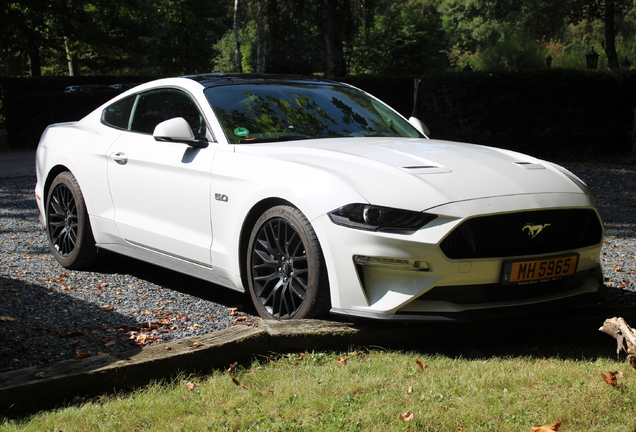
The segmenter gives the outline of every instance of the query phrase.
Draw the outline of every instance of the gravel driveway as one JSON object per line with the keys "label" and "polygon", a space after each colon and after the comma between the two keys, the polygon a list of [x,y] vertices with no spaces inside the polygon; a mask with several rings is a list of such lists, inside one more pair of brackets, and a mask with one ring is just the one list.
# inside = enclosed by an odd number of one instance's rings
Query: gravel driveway
{"label": "gravel driveway", "polygon": [[[39,224],[33,193],[35,177],[0,178],[0,328],[2,335],[0,346],[0,372],[67,359],[123,352],[144,346],[222,330],[234,324],[253,324],[258,320],[247,296],[205,282],[127,258],[106,253],[100,268],[93,272],[68,271],[56,263],[49,252],[43,227]],[[611,287],[608,303],[636,303],[636,242],[636,167],[601,164],[573,164],[563,164],[584,180],[597,193],[600,212],[606,227],[606,243],[603,254],[607,285]]]}

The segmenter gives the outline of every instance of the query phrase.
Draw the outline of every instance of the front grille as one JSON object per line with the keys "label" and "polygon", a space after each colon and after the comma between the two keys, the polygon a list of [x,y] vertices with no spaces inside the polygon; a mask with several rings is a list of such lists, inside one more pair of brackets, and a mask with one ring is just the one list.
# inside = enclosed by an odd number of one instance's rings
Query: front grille
{"label": "front grille", "polygon": [[600,243],[602,239],[602,225],[597,213],[591,209],[556,209],[521,212],[477,217],[466,220],[456,227],[441,243],[441,250],[449,259],[467,259],[505,257],[551,253],[591,246]]}

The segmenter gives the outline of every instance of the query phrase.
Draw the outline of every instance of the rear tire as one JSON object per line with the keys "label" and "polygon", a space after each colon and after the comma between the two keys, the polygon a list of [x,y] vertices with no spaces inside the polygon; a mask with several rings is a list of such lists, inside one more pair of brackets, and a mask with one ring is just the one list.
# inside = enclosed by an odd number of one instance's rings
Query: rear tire
{"label": "rear tire", "polygon": [[260,316],[269,319],[294,319],[317,318],[327,313],[330,306],[329,288],[325,263],[317,237],[307,218],[296,208],[289,206],[277,206],[266,211],[257,221],[250,237],[247,255],[247,266],[250,295]]}
{"label": "rear tire", "polygon": [[76,178],[69,172],[62,172],[52,182],[46,201],[46,227],[49,246],[54,257],[61,265],[69,269],[83,269],[88,267],[96,261],[97,255],[97,250],[91,228],[85,202]]}

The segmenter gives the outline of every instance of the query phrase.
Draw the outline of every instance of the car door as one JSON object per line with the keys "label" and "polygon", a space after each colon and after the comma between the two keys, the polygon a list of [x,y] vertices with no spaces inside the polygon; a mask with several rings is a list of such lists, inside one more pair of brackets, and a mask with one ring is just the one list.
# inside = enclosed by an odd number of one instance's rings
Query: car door
{"label": "car door", "polygon": [[114,219],[119,233],[130,244],[184,260],[207,265],[211,264],[210,251],[212,240],[212,231],[210,215],[211,189],[211,169],[215,151],[212,145],[206,148],[193,148],[184,143],[164,142],[155,140],[152,133],[156,124],[171,118],[182,117],[187,120],[197,138],[206,138],[207,127],[201,112],[191,97],[184,92],[176,89],[161,89],[135,95],[127,128],[108,150],[108,181],[115,210]]}

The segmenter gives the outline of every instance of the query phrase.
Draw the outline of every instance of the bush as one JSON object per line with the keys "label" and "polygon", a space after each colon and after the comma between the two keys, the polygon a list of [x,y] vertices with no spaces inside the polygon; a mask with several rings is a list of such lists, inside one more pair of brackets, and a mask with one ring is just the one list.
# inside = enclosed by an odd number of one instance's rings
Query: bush
{"label": "bush", "polygon": [[[524,152],[538,157],[557,158],[565,157],[582,159],[595,158],[626,158],[632,152],[632,134],[636,104],[636,73],[619,74],[559,69],[518,72],[487,73],[475,72],[447,72],[422,76],[419,88],[418,108],[419,116],[431,130],[433,138],[482,144]],[[346,81],[366,90],[387,102],[407,117],[412,113],[413,78],[384,78],[354,77]]]}
{"label": "bush", "polygon": [[[530,71],[492,73],[450,71],[419,76],[418,116],[431,128],[433,138],[482,144],[524,152],[538,157],[580,159],[598,158],[627,160],[634,155],[636,120],[636,71],[617,74],[599,71],[587,71],[556,68]],[[79,119],[113,96],[112,92],[64,93],[65,86],[77,84],[110,84],[118,82],[145,82],[149,77],[81,77],[77,78],[43,77],[44,78],[0,79],[0,117],[4,115],[9,147],[16,149],[35,149],[41,133],[48,124]],[[388,77],[352,76],[341,79],[380,98],[408,118],[413,110],[414,76]]]}
{"label": "bush", "polygon": [[65,93],[65,88],[72,85],[108,85],[124,83],[140,83],[152,79],[148,77],[92,77],[48,77],[26,78],[0,78],[0,119],[3,119],[7,135],[7,146],[14,150],[32,150],[36,148],[41,134],[48,125],[54,123],[78,120],[123,90],[97,90],[89,92]]}

